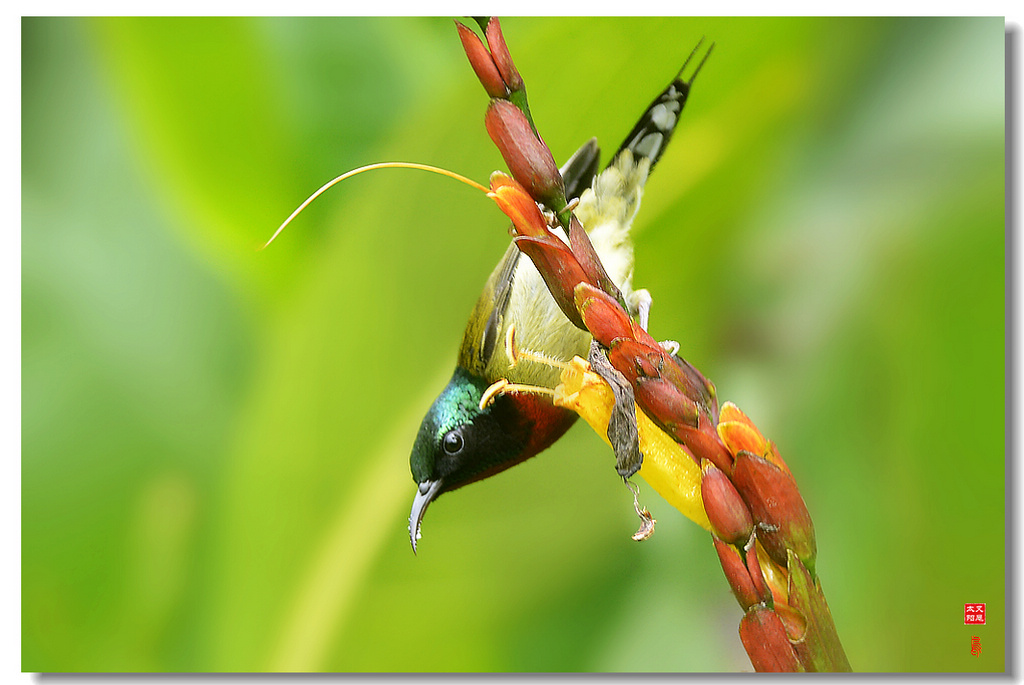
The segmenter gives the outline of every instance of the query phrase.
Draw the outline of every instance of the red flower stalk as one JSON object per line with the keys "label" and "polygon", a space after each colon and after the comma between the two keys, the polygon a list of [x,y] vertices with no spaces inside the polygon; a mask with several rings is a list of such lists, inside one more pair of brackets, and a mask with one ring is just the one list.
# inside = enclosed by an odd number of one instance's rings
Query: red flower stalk
{"label": "red flower stalk", "polygon": [[[559,306],[577,326],[585,327],[607,352],[608,361],[632,386],[637,407],[662,430],[687,448],[687,455],[704,466],[700,494],[726,578],[745,613],[740,626],[740,636],[756,670],[850,670],[814,571],[816,548],[813,525],[792,475],[773,445],[736,406],[726,402],[720,413],[714,387],[696,368],[665,349],[629,317],[616,297],[598,285],[606,277],[583,230],[570,231],[570,245],[553,232],[535,201],[517,181],[495,173],[491,180],[491,196],[512,220],[519,248],[530,256]],[[757,552],[762,547],[768,556],[762,559]]]}
{"label": "red flower stalk", "polygon": [[[792,474],[775,447],[743,412],[728,402],[720,410],[714,386],[696,368],[667,350],[631,319],[583,229],[564,202],[561,180],[549,151],[537,133],[525,103],[525,89],[509,54],[496,19],[483,24],[490,53],[473,33],[459,24],[459,33],[471,64],[492,99],[486,118],[487,128],[516,180],[495,173],[489,194],[512,220],[518,247],[531,258],[561,309],[574,324],[591,332],[612,367],[627,380],[633,391],[641,453],[655,457],[640,464],[659,485],[655,487],[689,517],[711,530],[713,543],[730,586],[744,612],[738,633],[757,671],[850,671],[815,570],[816,544],[812,521]],[[608,427],[614,395],[604,376],[591,372],[587,362],[576,358],[562,373],[563,385],[555,389],[555,402],[577,410],[599,433]],[[552,230],[538,202],[556,210],[567,239]]]}

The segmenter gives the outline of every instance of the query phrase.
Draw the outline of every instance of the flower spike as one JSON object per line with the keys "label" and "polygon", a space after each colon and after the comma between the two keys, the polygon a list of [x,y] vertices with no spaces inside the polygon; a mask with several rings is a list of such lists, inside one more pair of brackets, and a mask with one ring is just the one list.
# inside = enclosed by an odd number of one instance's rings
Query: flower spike
{"label": "flower spike", "polygon": [[[795,479],[774,445],[732,402],[719,406],[715,387],[696,367],[668,351],[633,320],[616,285],[611,282],[583,226],[565,202],[563,182],[529,112],[523,80],[513,62],[496,18],[478,20],[487,44],[459,23],[460,39],[476,75],[491,98],[484,124],[513,176],[492,175],[489,194],[512,221],[518,248],[530,257],[566,318],[593,335],[590,363],[578,357],[562,367],[560,385],[554,390],[554,404],[576,410],[615,451],[620,475],[635,470],[673,506],[711,532],[712,542],[727,580],[744,613],[738,634],[757,671],[850,671],[815,570],[817,548],[813,525]],[[678,115],[698,74],[704,69],[714,44],[696,61],[702,38],[668,89],[651,105],[661,118]],[[624,150],[661,150],[672,131],[642,120],[622,145]],[[540,204],[553,211],[564,233],[553,231]],[[697,64],[688,79],[682,75],[695,60]],[[507,383],[492,392],[509,392]]]}

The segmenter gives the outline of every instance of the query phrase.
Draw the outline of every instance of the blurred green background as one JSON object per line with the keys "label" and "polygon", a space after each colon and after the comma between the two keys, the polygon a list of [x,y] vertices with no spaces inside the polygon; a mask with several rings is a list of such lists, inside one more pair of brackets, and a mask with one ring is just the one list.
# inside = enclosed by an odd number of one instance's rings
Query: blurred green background
{"label": "blurred green background", "polygon": [[[406,459],[419,419],[450,373],[466,316],[507,239],[505,218],[479,193],[441,177],[393,169],[351,179],[317,202],[265,253],[255,250],[313,189],[344,170],[375,161],[408,160],[444,166],[482,181],[503,163],[482,126],[486,97],[465,61],[450,19],[24,19],[22,25],[22,669],[29,671],[714,671],[751,669],[736,634],[740,615],[706,535],[644,487],[640,498],[660,522],[650,542],[634,544],[632,498],[615,475],[611,453],[580,423],[554,449],[506,473],[442,498],[427,515],[418,558],[411,553],[405,525],[414,490]],[[818,533],[818,569],[852,666],[861,671],[1003,671],[1004,565],[1004,28],[1003,19],[507,19],[502,27],[528,88],[537,123],[559,162],[593,134],[611,151],[703,35],[718,43],[694,90],[674,142],[650,181],[635,227],[638,284],[654,293],[652,334],[669,339],[776,442],[798,478]],[[963,603],[986,602],[987,626],[963,626]],[[981,636],[983,654],[970,656],[971,635]]]}

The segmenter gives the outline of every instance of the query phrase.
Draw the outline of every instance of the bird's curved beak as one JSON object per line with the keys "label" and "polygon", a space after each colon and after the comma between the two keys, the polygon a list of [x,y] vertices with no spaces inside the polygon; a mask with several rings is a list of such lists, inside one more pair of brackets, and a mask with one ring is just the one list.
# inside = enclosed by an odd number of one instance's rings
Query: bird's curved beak
{"label": "bird's curved beak", "polygon": [[439,493],[444,482],[440,480],[426,480],[418,484],[418,489],[413,502],[409,522],[410,540],[415,554],[417,550],[417,540],[421,537],[420,530],[420,525],[429,504]]}

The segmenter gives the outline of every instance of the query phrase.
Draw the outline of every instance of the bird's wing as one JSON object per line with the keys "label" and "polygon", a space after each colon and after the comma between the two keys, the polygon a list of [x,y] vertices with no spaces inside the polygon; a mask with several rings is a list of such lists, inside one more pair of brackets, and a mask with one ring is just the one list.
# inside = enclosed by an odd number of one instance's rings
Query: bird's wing
{"label": "bird's wing", "polygon": [[489,277],[470,317],[459,353],[459,364],[472,374],[479,377],[485,377],[485,370],[495,353],[504,354],[505,315],[512,292],[512,286],[515,273],[521,254],[514,243],[510,243],[504,255]]}

